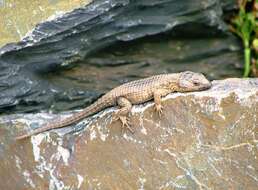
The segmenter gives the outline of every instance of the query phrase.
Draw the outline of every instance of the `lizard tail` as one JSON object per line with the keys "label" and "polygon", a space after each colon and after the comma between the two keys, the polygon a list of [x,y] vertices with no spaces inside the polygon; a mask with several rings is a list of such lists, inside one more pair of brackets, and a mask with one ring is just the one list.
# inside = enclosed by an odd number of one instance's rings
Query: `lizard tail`
{"label": "lizard tail", "polygon": [[19,140],[24,139],[33,135],[34,135],[53,129],[61,128],[72,124],[81,120],[86,117],[90,116],[106,108],[114,105],[113,101],[110,99],[103,96],[94,103],[84,109],[80,112],[76,113],[71,116],[64,119],[60,119],[59,121],[51,121],[44,126],[28,133],[17,137],[14,139]]}

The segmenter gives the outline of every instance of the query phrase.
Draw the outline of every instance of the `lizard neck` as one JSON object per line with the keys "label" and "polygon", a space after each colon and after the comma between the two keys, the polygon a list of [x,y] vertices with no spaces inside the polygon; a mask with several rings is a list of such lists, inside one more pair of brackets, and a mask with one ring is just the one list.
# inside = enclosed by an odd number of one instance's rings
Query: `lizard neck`
{"label": "lizard neck", "polygon": [[168,74],[165,80],[167,81],[165,82],[164,83],[163,89],[164,88],[172,92],[178,91],[179,89],[178,80],[179,82],[179,76],[181,76],[177,73],[172,73],[174,74]]}

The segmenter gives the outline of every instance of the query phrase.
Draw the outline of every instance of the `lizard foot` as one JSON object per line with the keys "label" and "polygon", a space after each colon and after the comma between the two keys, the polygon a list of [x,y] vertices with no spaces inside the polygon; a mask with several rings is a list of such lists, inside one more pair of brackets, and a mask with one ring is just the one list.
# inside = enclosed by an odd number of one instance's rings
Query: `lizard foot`
{"label": "lizard foot", "polygon": [[155,111],[157,111],[159,116],[160,118],[163,112],[163,108],[161,104],[155,104]]}
{"label": "lizard foot", "polygon": [[119,116],[119,119],[122,123],[122,131],[123,133],[125,129],[127,129],[132,133],[134,133],[134,131],[130,125],[129,119],[125,116]]}

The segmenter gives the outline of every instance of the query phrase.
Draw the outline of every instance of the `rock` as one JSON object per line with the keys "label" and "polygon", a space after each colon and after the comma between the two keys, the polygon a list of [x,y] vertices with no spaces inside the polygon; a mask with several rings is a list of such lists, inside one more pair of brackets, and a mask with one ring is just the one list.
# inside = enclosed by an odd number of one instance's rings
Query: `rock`
{"label": "rock", "polygon": [[[42,123],[50,120],[54,115],[45,113],[2,116],[0,120],[0,137],[1,141],[0,148],[0,189],[114,189],[250,189],[257,189],[258,181],[258,167],[257,154],[258,142],[257,138],[258,116],[258,79],[229,79],[212,82],[213,86],[210,90],[183,94],[179,93],[170,94],[163,100],[164,114],[160,119],[153,109],[153,101],[140,105],[134,106],[131,118],[135,133],[121,132],[120,123],[111,121],[111,113],[116,109],[112,108],[103,111],[93,117],[85,119],[74,126],[43,133],[22,141],[15,142],[13,138],[18,132],[38,127]],[[65,117],[72,113],[65,113],[55,117]]]}
{"label": "rock", "polygon": [[[57,18],[38,24],[32,32],[20,42],[8,44],[0,49],[0,113],[16,113],[35,112],[52,109],[56,111],[73,109],[87,105],[110,88],[116,86],[125,80],[135,79],[161,73],[183,71],[186,67],[194,71],[204,72],[211,79],[217,79],[227,76],[240,76],[242,63],[241,45],[237,39],[228,33],[228,28],[223,19],[223,9],[234,3],[221,3],[220,0],[204,0],[200,1],[192,0],[181,1],[167,0],[94,0],[89,5],[76,9]],[[103,53],[110,52],[109,56],[102,57]],[[145,40],[145,45],[141,45],[141,40]],[[125,50],[121,56],[120,48]],[[99,84],[100,79],[104,85]]]}

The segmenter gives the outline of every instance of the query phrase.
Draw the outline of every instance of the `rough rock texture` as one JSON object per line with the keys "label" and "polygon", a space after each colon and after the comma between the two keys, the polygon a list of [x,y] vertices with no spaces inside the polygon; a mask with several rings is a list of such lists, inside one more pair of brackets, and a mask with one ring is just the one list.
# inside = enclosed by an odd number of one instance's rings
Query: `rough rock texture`
{"label": "rough rock texture", "polygon": [[[230,79],[219,81],[214,81],[212,89],[206,91],[183,94],[177,93],[169,95],[163,99],[164,114],[160,119],[153,109],[153,102],[147,103],[133,107],[132,116],[132,124],[136,130],[135,134],[128,133],[121,134],[120,123],[116,122],[111,123],[111,113],[115,108],[105,110],[91,118],[86,119],[74,126],[40,134],[26,140],[16,142],[12,139],[18,132],[34,128],[54,117],[50,114],[40,113],[36,114],[4,116],[0,118],[0,189],[97,189],[226,189],[257,189],[258,183],[258,136],[258,79]],[[66,117],[64,114],[56,117]]]}
{"label": "rough rock texture", "polygon": [[[241,47],[236,38],[228,34],[227,26],[223,20],[223,10],[232,10],[233,1],[207,0],[182,0],[95,0],[89,5],[76,9],[57,18],[39,24],[31,33],[20,42],[7,45],[0,49],[0,113],[20,113],[40,111],[44,109],[65,110],[87,105],[110,88],[121,83],[121,80],[129,80],[160,73],[181,71],[185,69],[185,65],[189,68],[192,62],[193,71],[205,72],[209,77],[218,79],[225,76],[225,70],[228,76],[237,76],[239,69],[242,64],[242,59],[240,51]],[[155,37],[157,42],[166,34],[166,38],[160,46],[156,48],[158,43],[136,48],[129,48],[129,45],[144,38],[149,43]],[[101,55],[96,55],[88,61],[87,58],[100,50],[107,51],[112,49],[109,57],[100,59]],[[130,55],[131,49],[136,50],[138,54],[131,56],[121,56],[121,46]],[[99,83],[94,84],[101,79],[102,83],[110,86],[99,87]],[[64,70],[69,68],[71,73],[67,74]],[[111,46],[116,44],[118,49]],[[205,70],[198,70],[205,67]],[[197,63],[202,65],[194,65]]]}
{"label": "rough rock texture", "polygon": [[70,11],[77,7],[87,4],[90,1],[86,0],[79,0],[73,1],[67,0],[41,1],[43,0],[24,1],[0,0],[0,47],[7,43],[20,41],[26,34],[34,28],[36,24],[50,19],[54,17],[60,16],[60,14],[64,14],[64,12]]}

